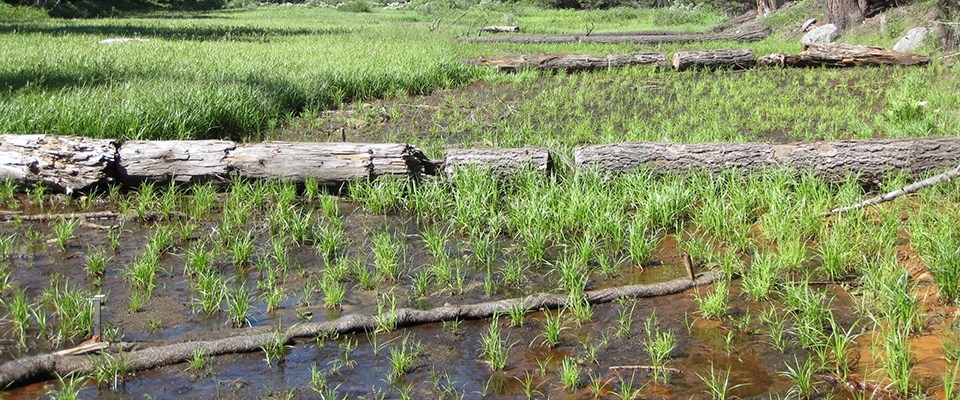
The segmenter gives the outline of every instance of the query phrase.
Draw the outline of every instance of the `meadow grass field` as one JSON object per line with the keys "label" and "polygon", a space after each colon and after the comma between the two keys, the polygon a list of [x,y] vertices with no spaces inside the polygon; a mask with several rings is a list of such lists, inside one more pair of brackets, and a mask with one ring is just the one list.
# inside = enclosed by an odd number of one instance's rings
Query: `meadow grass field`
{"label": "meadow grass field", "polygon": [[[597,398],[956,399],[960,394],[960,183],[951,182],[875,207],[826,218],[824,212],[909,183],[906,176],[891,176],[879,185],[864,186],[853,177],[835,182],[797,171],[661,175],[643,170],[615,177],[561,167],[552,175],[529,171],[506,178],[468,168],[450,178],[359,181],[330,192],[310,179],[301,185],[277,181],[235,181],[226,185],[149,183],[69,196],[0,181],[0,360],[8,361],[70,347],[92,334],[91,295],[107,294],[104,339],[141,346],[267,332],[354,315],[376,315],[377,328],[366,332],[284,341],[280,333],[255,353],[214,356],[197,351],[188,362],[137,373],[129,371],[122,352],[93,356],[94,371],[9,390],[11,396],[65,398],[528,398]],[[497,73],[460,62],[463,57],[541,52],[602,54],[687,49],[751,48],[758,53],[800,51],[796,35],[782,30],[818,13],[808,0],[758,22],[781,29],[763,42],[641,46],[626,44],[469,44],[453,40],[486,24],[518,24],[528,33],[659,30],[704,31],[725,17],[704,8],[549,10],[521,4],[414,2],[402,9],[353,12],[314,6],[262,6],[197,13],[162,12],[92,20],[54,20],[27,8],[0,7],[0,132],[69,134],[126,139],[201,139],[408,142],[439,159],[448,147],[548,147],[562,164],[577,146],[635,140],[681,142],[797,141],[955,135],[960,122],[960,63],[938,60],[923,68],[777,69],[680,73],[641,67],[582,73]],[[419,309],[520,298],[545,291],[569,299],[557,310],[515,308],[491,319],[402,327],[389,317],[399,307]],[[716,271],[722,279],[679,294],[590,305],[585,292],[629,284],[656,284],[686,277],[688,263],[699,272]],[[849,34],[853,42],[890,46],[917,19],[892,12],[885,32],[859,27]],[[114,221],[87,221],[69,214],[104,211],[122,216]],[[141,38],[143,42],[102,44],[107,38]],[[49,221],[30,221],[26,215],[62,215]]]}

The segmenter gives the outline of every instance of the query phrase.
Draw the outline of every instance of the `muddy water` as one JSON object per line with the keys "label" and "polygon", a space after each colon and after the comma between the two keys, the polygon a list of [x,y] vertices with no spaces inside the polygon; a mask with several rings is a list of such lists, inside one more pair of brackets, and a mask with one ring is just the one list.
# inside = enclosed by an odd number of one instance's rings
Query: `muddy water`
{"label": "muddy water", "polygon": [[[505,370],[495,371],[481,358],[480,341],[490,322],[480,321],[425,325],[388,333],[299,341],[287,351],[283,365],[268,366],[261,352],[212,358],[206,371],[193,371],[186,363],[130,375],[117,390],[88,381],[80,398],[245,398],[278,397],[291,392],[295,398],[316,398],[320,395],[309,388],[313,366],[327,374],[328,385],[347,398],[399,398],[404,389],[414,398],[527,398],[523,382],[528,376],[537,398],[572,399],[591,397],[596,387],[604,398],[615,398],[622,379],[633,378],[645,397],[671,399],[706,398],[704,380],[712,375],[727,378],[732,393],[743,398],[764,398],[787,392],[792,384],[778,373],[786,364],[808,355],[793,344],[784,354],[772,347],[756,317],[764,307],[744,300],[735,287],[731,292],[731,320],[723,322],[700,319],[692,292],[637,301],[631,331],[621,338],[612,334],[622,306],[615,303],[594,306],[592,319],[582,325],[567,320],[562,342],[556,347],[543,346],[544,314],[531,312],[522,326],[512,328],[507,317],[498,321],[511,347]],[[163,258],[158,287],[140,312],[127,307],[131,292],[121,269],[135,260],[155,230],[154,224],[125,223],[122,241],[112,257],[100,288],[82,267],[88,247],[107,249],[110,242],[104,230],[81,226],[65,252],[49,241],[54,236],[51,223],[0,224],[0,235],[16,234],[19,239],[5,265],[11,272],[11,281],[26,289],[29,299],[38,299],[53,275],[61,275],[73,285],[109,295],[103,316],[108,326],[119,328],[124,340],[149,345],[175,341],[215,337],[232,331],[224,313],[209,315],[194,312],[190,300],[196,294],[183,275],[183,252],[192,242],[211,235],[216,224],[202,223]],[[264,300],[255,300],[251,326],[290,326],[298,321],[298,314],[309,312],[313,321],[327,320],[354,313],[375,314],[378,292],[351,288],[340,310],[322,308],[318,293],[304,292],[305,283],[318,277],[324,263],[309,246],[290,249],[296,269],[284,284],[288,295],[279,310],[267,314]],[[371,262],[369,232],[386,229],[404,242],[407,272],[416,271],[433,262],[418,234],[420,227],[408,215],[369,215],[346,203],[341,204],[346,234],[352,240],[343,251]],[[444,304],[472,303],[556,290],[556,278],[547,267],[531,268],[523,288],[498,287],[489,297],[483,292],[483,270],[464,260],[462,267],[466,277],[463,294],[441,289],[422,299],[411,299],[408,281],[390,283],[401,307],[431,308]],[[656,252],[656,259],[642,268],[625,264],[617,277],[592,276],[587,289],[638,283],[662,282],[686,275],[674,240],[669,236]],[[648,365],[643,322],[655,312],[661,330],[674,332],[678,340],[667,366],[680,371],[667,382],[652,382],[649,372],[614,371],[609,367]],[[423,345],[411,371],[394,380],[388,352],[406,337]],[[26,351],[16,349],[9,321],[1,322],[3,361],[56,349],[45,340],[31,340]],[[834,310],[847,327],[856,317],[851,297],[836,286],[828,286]],[[216,266],[235,286],[245,281],[250,288],[261,278],[253,266],[236,268],[223,261]],[[566,357],[578,358],[581,369],[578,388],[564,388],[557,375],[562,361]],[[56,380],[12,390],[5,398],[35,398],[56,386]],[[453,236],[447,248],[449,255],[465,260],[469,257],[468,247]],[[269,253],[266,235],[261,233],[255,257]],[[505,238],[500,244],[503,264],[512,241]],[[587,359],[585,346],[597,346],[596,359]],[[85,338],[73,338],[55,348],[65,348]],[[747,315],[755,318],[737,328],[732,320],[746,320]]]}

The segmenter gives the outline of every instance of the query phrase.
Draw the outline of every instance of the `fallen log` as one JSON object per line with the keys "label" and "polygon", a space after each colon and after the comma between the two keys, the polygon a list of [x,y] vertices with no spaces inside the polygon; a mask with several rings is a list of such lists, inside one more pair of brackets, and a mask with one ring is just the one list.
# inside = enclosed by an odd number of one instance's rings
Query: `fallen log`
{"label": "fallen log", "polygon": [[751,68],[756,65],[756,58],[752,50],[710,50],[706,51],[678,51],[673,55],[672,64],[676,71],[682,71],[690,69],[704,69],[709,70],[724,69],[741,70]]}
{"label": "fallen log", "polygon": [[485,37],[463,36],[456,38],[460,41],[482,43],[487,42],[528,43],[625,43],[648,44],[685,43],[708,41],[728,41],[749,42],[762,40],[772,32],[768,29],[763,29],[737,33],[689,33],[630,35],[617,35],[612,33],[603,35],[572,35],[568,34],[556,35],[537,35],[489,36]]}
{"label": "fallen log", "polygon": [[[332,321],[300,323],[281,333],[283,343],[291,343],[294,339],[314,337],[325,334],[343,334],[376,330],[381,327],[378,321],[389,320],[394,321],[397,327],[402,327],[456,320],[488,318],[505,314],[519,305],[526,310],[553,309],[562,307],[570,300],[569,296],[550,293],[541,293],[522,298],[517,298],[458,306],[445,306],[428,310],[419,310],[404,308],[386,312],[378,316],[360,315],[348,315]],[[247,329],[235,336],[213,340],[178,343],[124,352],[123,357],[127,372],[135,372],[183,362],[193,357],[196,351],[209,356],[260,351],[263,346],[276,342],[276,334],[262,327]],[[88,374],[94,372],[99,358],[91,355],[75,356],[43,354],[10,361],[0,366],[0,387],[10,388],[69,374]],[[709,284],[723,277],[719,272],[708,272],[693,280],[682,278],[655,284],[635,285],[587,291],[584,296],[592,304],[607,303],[622,298],[634,298],[653,297],[679,293],[697,286]]]}
{"label": "fallen log", "polygon": [[239,146],[228,153],[225,161],[230,172],[246,178],[261,179],[280,179],[298,182],[302,182],[309,178],[316,179],[320,184],[329,185],[363,179],[370,179],[382,176],[419,175],[433,168],[428,159],[415,147],[405,144],[338,143],[334,142],[324,143],[263,142]]}
{"label": "fallen log", "polygon": [[478,32],[485,33],[520,33],[520,26],[485,26],[478,29]]}
{"label": "fallen log", "polygon": [[829,44],[814,44],[806,45],[803,51],[796,55],[775,53],[761,57],[759,64],[763,66],[796,67],[816,67],[839,68],[879,66],[922,66],[930,63],[930,57],[909,53],[903,53],[884,48],[868,46],[837,43]]}
{"label": "fallen log", "polygon": [[318,142],[302,143],[280,142],[268,142],[249,144],[239,144],[228,141],[202,140],[198,141],[135,141],[122,144],[118,152],[120,179],[126,182],[173,180],[183,182],[226,180],[235,177],[254,179],[280,179],[301,182],[308,178],[314,178],[322,184],[334,184],[386,175],[416,175],[432,168],[423,154],[414,147],[404,144],[373,144]]}
{"label": "fallen log", "polygon": [[231,141],[211,140],[172,140],[170,141],[127,141],[120,146],[117,155],[120,180],[131,184],[143,181],[159,181],[174,180],[178,182],[191,182],[227,179],[229,174],[226,158],[228,152],[236,148],[237,144]]}
{"label": "fallen log", "polygon": [[453,177],[457,169],[467,167],[477,167],[491,171],[494,175],[504,177],[526,170],[547,173],[553,169],[553,161],[547,148],[531,147],[513,149],[449,149],[443,165],[443,170],[446,176]]}
{"label": "fallen log", "polygon": [[547,54],[501,56],[491,56],[465,60],[480,66],[495,66],[499,71],[512,72],[522,69],[555,70],[580,71],[612,68],[628,66],[649,65],[666,66],[666,53],[639,53],[635,54],[615,54],[603,56],[589,55]]}
{"label": "fallen log", "polygon": [[722,32],[736,25],[739,25],[745,23],[754,19],[757,17],[757,12],[754,10],[750,10],[736,17],[723,22],[707,30],[708,33],[717,33]]}
{"label": "fallen log", "polygon": [[70,193],[76,190],[88,189],[99,184],[111,182],[109,171],[113,166],[116,155],[116,142],[108,139],[93,139],[82,137],[47,135],[0,135],[0,180],[9,180],[21,185],[43,184],[57,191]]}
{"label": "fallen log", "polygon": [[960,137],[929,137],[923,138],[805,142],[784,144],[758,143],[668,143],[642,142],[590,146],[574,149],[575,168],[592,168],[608,174],[625,173],[645,169],[663,173],[693,171],[717,172],[736,168],[746,173],[759,172],[766,169],[783,168],[809,171],[827,180],[835,181],[844,179],[851,174],[868,183],[878,183],[889,174],[898,172],[914,177],[960,164]]}

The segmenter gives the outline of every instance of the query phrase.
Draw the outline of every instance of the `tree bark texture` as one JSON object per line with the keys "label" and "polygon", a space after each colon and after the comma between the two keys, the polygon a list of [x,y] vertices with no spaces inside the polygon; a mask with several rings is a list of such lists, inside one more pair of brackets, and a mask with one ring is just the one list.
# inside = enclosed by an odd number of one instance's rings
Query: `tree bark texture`
{"label": "tree bark texture", "polygon": [[582,71],[640,65],[649,65],[666,66],[666,53],[639,53],[637,54],[615,54],[603,56],[589,55],[545,54],[505,56],[493,56],[466,60],[468,62],[482,66],[496,66],[500,71],[511,72],[523,69]]}
{"label": "tree bark texture", "polygon": [[683,33],[648,35],[616,35],[612,34],[598,35],[528,35],[472,37],[474,36],[458,37],[459,41],[474,42],[498,42],[521,43],[625,43],[648,44],[683,43],[688,43],[706,41],[722,41],[720,40],[747,42],[763,40],[772,32],[768,29],[736,33]]}
{"label": "tree bark texture", "polygon": [[756,16],[767,16],[781,7],[786,3],[786,0],[757,0],[757,5]]}
{"label": "tree bark texture", "polygon": [[663,173],[694,171],[717,172],[734,168],[745,173],[759,172],[768,169],[783,168],[809,171],[827,180],[839,181],[854,173],[863,182],[878,183],[889,174],[900,172],[912,177],[954,166],[960,161],[960,137],[932,137],[924,138],[847,141],[806,142],[786,144],[754,143],[695,143],[681,144],[644,142],[589,146],[574,150],[576,168],[593,168],[609,174],[625,173],[645,169]]}
{"label": "tree bark texture", "polygon": [[[570,300],[569,296],[550,293],[542,293],[526,297],[457,306],[445,306],[428,310],[402,308],[376,316],[364,315],[348,315],[332,321],[299,323],[281,333],[283,342],[289,343],[298,338],[311,338],[323,334],[343,334],[375,330],[379,327],[378,320],[392,319],[398,327],[402,327],[456,320],[489,318],[498,314],[504,314],[518,305],[529,311],[562,307]],[[264,327],[236,330],[233,336],[209,340],[170,344],[133,350],[122,354],[128,372],[135,372],[180,363],[190,359],[198,349],[206,356],[260,351],[263,346],[275,342],[275,334]],[[74,356],[43,354],[10,361],[0,366],[0,387],[14,387],[52,378],[58,374],[62,376],[72,373],[88,374],[94,372],[99,356],[92,355]],[[654,284],[634,285],[587,291],[584,296],[592,304],[608,303],[621,298],[646,298],[680,293],[697,286],[710,284],[723,277],[718,272],[706,272],[693,280],[682,278]]]}
{"label": "tree bark texture", "polygon": [[447,177],[452,177],[458,168],[471,167],[478,167],[490,170],[496,176],[507,176],[523,171],[532,171],[547,173],[553,169],[553,161],[548,150],[544,148],[534,147],[512,149],[448,149],[444,163],[443,170]]}
{"label": "tree bark texture", "polygon": [[757,14],[755,10],[750,10],[736,17],[723,22],[707,30],[708,33],[717,33],[722,32],[734,26],[738,25],[743,24],[756,18]]}
{"label": "tree bark texture", "polygon": [[752,50],[709,50],[707,51],[679,51],[675,53],[672,60],[672,64],[675,70],[680,71],[691,69],[704,69],[708,70],[725,69],[729,69],[740,70],[752,68],[756,63],[756,58]]}
{"label": "tree bark texture", "polygon": [[930,57],[909,53],[903,53],[884,48],[836,43],[822,45],[816,44],[807,45],[801,53],[795,55],[776,53],[763,56],[759,60],[760,66],[845,68],[856,67],[887,66],[922,66],[930,63]]}
{"label": "tree bark texture", "polygon": [[825,8],[826,23],[836,25],[839,30],[843,31],[851,27],[861,24],[865,20],[864,11],[861,2],[865,2],[865,0],[826,0]]}
{"label": "tree bark texture", "polygon": [[0,180],[10,180],[20,184],[30,185],[40,183],[62,192],[87,189],[96,185],[109,182],[111,178],[109,169],[114,165],[117,150],[115,141],[108,139],[94,139],[79,137],[48,135],[0,135]]}

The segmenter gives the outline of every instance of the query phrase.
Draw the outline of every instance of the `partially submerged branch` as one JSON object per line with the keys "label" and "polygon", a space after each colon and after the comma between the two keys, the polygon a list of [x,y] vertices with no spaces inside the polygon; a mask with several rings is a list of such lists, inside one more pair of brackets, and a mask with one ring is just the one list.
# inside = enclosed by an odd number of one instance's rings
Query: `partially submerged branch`
{"label": "partially submerged branch", "polygon": [[[352,314],[332,321],[303,323],[292,326],[283,333],[283,342],[288,343],[298,338],[308,338],[328,334],[343,334],[375,330],[381,327],[378,321],[391,320],[398,327],[402,327],[466,319],[483,319],[505,314],[518,305],[529,311],[564,307],[571,298],[567,295],[542,293],[526,297],[457,306],[445,306],[427,310],[399,309],[376,316]],[[276,341],[276,335],[264,327],[242,329],[238,335],[214,340],[186,342],[145,348],[123,353],[123,359],[129,372],[141,371],[184,362],[199,352],[206,356],[212,356],[259,351],[264,346]],[[98,355],[68,356],[54,353],[26,357],[0,365],[0,387],[12,387],[49,379],[56,375],[65,376],[69,374],[88,374],[95,371]],[[654,284],[634,285],[587,291],[584,296],[592,304],[607,303],[622,298],[646,298],[680,293],[697,286],[709,284],[722,278],[722,274],[717,272],[707,272],[692,280],[684,278]]]}

